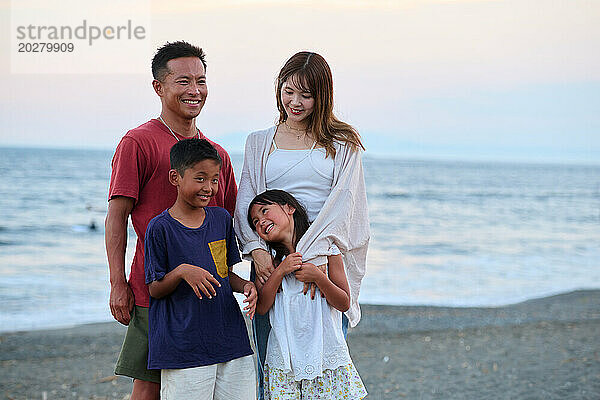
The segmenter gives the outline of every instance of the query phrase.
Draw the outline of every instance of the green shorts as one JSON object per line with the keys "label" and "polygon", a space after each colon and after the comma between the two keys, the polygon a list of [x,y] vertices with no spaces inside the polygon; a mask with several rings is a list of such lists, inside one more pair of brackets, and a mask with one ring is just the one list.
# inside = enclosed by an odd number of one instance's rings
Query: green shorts
{"label": "green shorts", "polygon": [[160,383],[161,369],[151,370],[147,369],[148,361],[148,333],[149,309],[145,307],[135,306],[133,310],[132,315],[115,369],[115,374],[127,376],[132,378],[156,383]]}

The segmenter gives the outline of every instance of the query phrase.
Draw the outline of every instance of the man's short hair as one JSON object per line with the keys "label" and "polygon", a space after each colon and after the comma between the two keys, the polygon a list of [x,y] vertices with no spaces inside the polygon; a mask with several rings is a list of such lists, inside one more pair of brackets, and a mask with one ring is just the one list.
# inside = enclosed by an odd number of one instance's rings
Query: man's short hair
{"label": "man's short hair", "polygon": [[172,43],[168,42],[158,49],[152,60],[152,72],[154,79],[161,81],[170,73],[167,64],[170,60],[185,57],[196,57],[200,59],[206,71],[205,52],[200,48],[183,41],[177,41]]}
{"label": "man's short hair", "polygon": [[178,141],[170,150],[170,163],[171,169],[175,169],[183,177],[185,170],[191,168],[198,162],[206,160],[214,160],[217,164],[221,165],[222,161],[216,149],[205,139],[192,138]]}

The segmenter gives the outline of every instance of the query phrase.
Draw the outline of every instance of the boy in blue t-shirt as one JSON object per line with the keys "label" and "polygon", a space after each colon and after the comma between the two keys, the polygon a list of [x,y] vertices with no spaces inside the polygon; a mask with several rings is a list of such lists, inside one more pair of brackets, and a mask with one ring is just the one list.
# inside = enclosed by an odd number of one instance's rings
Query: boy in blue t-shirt
{"label": "boy in blue t-shirt", "polygon": [[255,399],[255,375],[251,349],[245,323],[240,309],[232,291],[243,293],[246,297],[244,310],[251,319],[254,315],[257,299],[257,292],[254,284],[239,277],[230,268],[241,261],[229,213],[221,207],[207,207],[210,198],[217,193],[221,161],[217,152],[208,141],[199,139],[180,140],[170,151],[171,168],[168,179],[177,189],[178,196],[174,205],[150,221],[145,238],[145,279],[150,291],[148,369],[161,369],[161,399]]}

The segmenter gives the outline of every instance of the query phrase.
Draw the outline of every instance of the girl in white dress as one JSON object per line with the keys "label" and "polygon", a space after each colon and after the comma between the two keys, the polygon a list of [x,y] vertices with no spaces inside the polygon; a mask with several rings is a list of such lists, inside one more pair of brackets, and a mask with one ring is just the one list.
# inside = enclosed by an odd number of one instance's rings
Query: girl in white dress
{"label": "girl in white dress", "polygon": [[[306,211],[293,196],[282,190],[268,190],[258,195],[251,201],[247,216],[249,225],[268,245],[276,268],[259,291],[257,310],[259,314],[269,313],[269,318],[272,328],[269,334],[264,371],[264,399],[362,399],[368,394],[351,360],[342,330],[341,315],[350,307],[350,292],[341,255],[330,255],[326,273],[312,263],[302,263],[302,255],[296,251],[296,246],[310,225]],[[303,294],[304,283],[315,283],[319,294],[314,300]]]}

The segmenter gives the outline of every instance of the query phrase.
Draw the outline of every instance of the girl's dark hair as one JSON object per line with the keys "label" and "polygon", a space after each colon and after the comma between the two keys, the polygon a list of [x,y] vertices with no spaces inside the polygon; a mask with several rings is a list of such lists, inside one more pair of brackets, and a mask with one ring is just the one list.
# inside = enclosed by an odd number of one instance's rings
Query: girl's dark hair
{"label": "girl's dark hair", "polygon": [[[304,207],[290,194],[282,190],[269,190],[257,195],[250,203],[248,207],[247,220],[252,229],[257,230],[252,220],[250,213],[251,208],[255,205],[268,205],[277,204],[281,206],[286,204],[294,208],[295,212],[293,213],[294,227],[293,245],[295,247],[300,239],[308,229],[309,225],[309,221],[307,213]],[[274,250],[276,264],[280,263],[284,256],[289,255],[289,251],[283,244],[276,242],[266,242],[270,250]]]}

